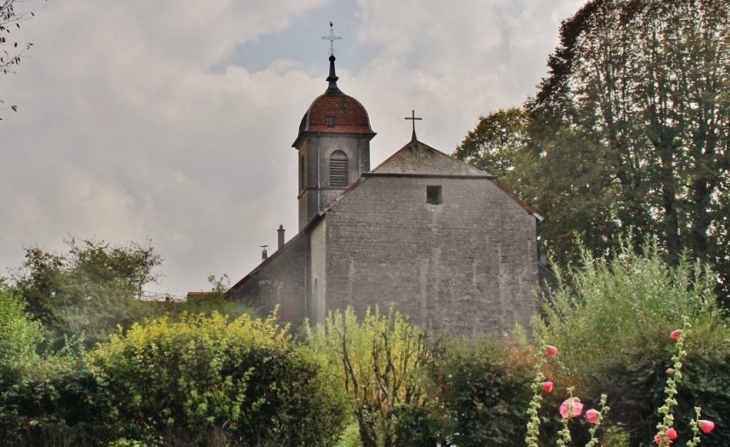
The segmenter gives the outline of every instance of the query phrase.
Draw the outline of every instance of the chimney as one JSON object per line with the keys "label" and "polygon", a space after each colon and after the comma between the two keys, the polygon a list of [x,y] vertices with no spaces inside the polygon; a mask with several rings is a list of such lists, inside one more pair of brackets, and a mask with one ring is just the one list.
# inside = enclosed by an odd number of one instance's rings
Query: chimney
{"label": "chimney", "polygon": [[280,250],[283,246],[285,242],[285,230],[281,224],[277,231],[278,235],[278,245],[277,250]]}
{"label": "chimney", "polygon": [[263,245],[261,246],[262,250],[262,261],[266,260],[268,258],[267,249],[268,245]]}

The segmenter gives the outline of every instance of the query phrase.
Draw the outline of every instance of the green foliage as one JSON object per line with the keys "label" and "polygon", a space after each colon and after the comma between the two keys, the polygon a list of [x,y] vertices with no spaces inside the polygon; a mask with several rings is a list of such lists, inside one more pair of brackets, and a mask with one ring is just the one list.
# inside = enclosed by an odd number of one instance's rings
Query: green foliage
{"label": "green foliage", "polygon": [[189,292],[185,301],[173,301],[157,302],[152,305],[159,315],[169,315],[171,319],[175,320],[180,318],[184,314],[198,314],[202,313],[209,316],[216,312],[234,319],[246,314],[255,315],[254,310],[245,304],[240,302],[230,301],[226,299],[226,292],[230,285],[230,281],[227,275],[217,278],[212,274],[208,279],[212,286],[211,290],[206,292]]}
{"label": "green foliage", "polygon": [[331,395],[317,364],[302,350],[293,347],[285,330],[275,324],[273,317],[263,321],[245,316],[230,322],[218,313],[210,317],[188,315],[173,323],[166,318],[133,326],[124,334],[117,334],[90,354],[90,368],[104,390],[103,396],[119,435],[129,440],[142,441],[149,445],[214,445],[213,440],[243,446],[274,445],[329,445],[340,433],[343,414],[337,396]]}
{"label": "green foliage", "polygon": [[553,261],[563,266],[580,259],[580,243],[597,255],[618,245],[617,237],[630,227],[635,233],[635,248],[640,249],[645,241],[656,236],[671,265],[677,265],[682,252],[713,265],[719,275],[722,300],[730,300],[730,257],[726,256],[730,229],[730,73],[730,0],[590,0],[560,27],[560,44],[548,60],[550,75],[543,80],[535,96],[525,103],[525,110],[509,109],[482,117],[475,130],[469,133],[454,155],[501,176],[503,181],[546,218],[538,228],[542,243],[548,248]]}
{"label": "green foliage", "polygon": [[466,447],[477,446],[511,446],[523,444],[525,438],[526,410],[531,396],[530,383],[532,379],[533,369],[531,350],[489,339],[459,340],[446,340],[438,350],[431,375],[441,390],[439,401],[444,408],[435,408],[434,412],[441,415],[440,422],[445,425],[442,430],[453,444]]}
{"label": "green foliage", "polygon": [[516,158],[527,143],[527,126],[529,122],[529,116],[526,111],[516,108],[508,108],[481,117],[475,129],[469,132],[465,138],[455,151],[454,156],[494,175],[503,176],[509,173],[515,168]]}
{"label": "green foliage", "polygon": [[90,240],[80,241],[72,239],[67,242],[69,248],[68,253],[55,253],[36,248],[27,249],[25,263],[13,276],[12,289],[28,303],[28,311],[34,319],[41,322],[46,332],[49,345],[56,350],[64,346],[67,337],[83,336],[88,348],[108,337],[120,325],[127,327],[155,311],[149,304],[141,301],[144,286],[156,280],[156,270],[162,260],[150,246],[145,247],[132,243],[122,246],[112,246],[107,243]]}
{"label": "green foliage", "polygon": [[348,407],[352,415],[358,422],[361,442],[364,447],[414,446],[413,439],[399,439],[397,435],[422,436],[398,425],[400,420],[407,420],[412,426],[420,408],[426,404],[428,383],[424,375],[424,369],[431,359],[431,353],[426,341],[426,335],[399,313],[392,310],[385,315],[381,314],[377,308],[373,311],[368,310],[360,323],[353,309],[348,307],[344,313],[337,311],[329,315],[325,324],[314,329],[306,328],[308,345],[326,367],[330,378],[346,396]]}
{"label": "green foliage", "polygon": [[[634,250],[632,241],[624,239],[616,254],[609,260],[594,257],[583,251],[582,268],[564,274],[559,272],[559,288],[542,294],[544,319],[535,322],[539,338],[560,348],[559,358],[563,366],[554,372],[556,384],[576,381],[576,394],[589,405],[595,405],[600,394],[606,393],[611,411],[605,423],[630,434],[630,445],[636,446],[651,440],[659,417],[655,410],[663,405],[666,371],[671,365],[673,343],[669,336],[671,331],[683,327],[683,316],[687,316],[692,326],[692,335],[686,341],[687,356],[683,370],[685,378],[678,388],[677,431],[688,433],[688,423],[693,417],[694,406],[700,406],[714,417],[727,421],[726,410],[730,401],[727,362],[730,357],[730,348],[727,343],[730,336],[726,321],[716,305],[714,293],[715,279],[711,272],[700,264],[682,260],[677,267],[668,266],[657,244],[645,244],[642,256]],[[729,439],[716,433],[702,441],[710,445],[728,445]]]}
{"label": "green foliage", "polygon": [[12,384],[7,384],[0,392],[0,433],[4,433],[0,441],[0,445],[7,446],[86,446],[105,445],[114,438],[105,412],[106,407],[100,405],[96,398],[99,394],[98,384],[81,362],[70,357],[45,362],[31,371],[27,371]]}
{"label": "green foliage", "polygon": [[[640,247],[646,237],[657,236],[671,263],[676,266],[683,251],[717,266],[726,283],[730,276],[730,264],[725,253],[726,241],[727,203],[730,136],[730,53],[726,50],[730,37],[730,3],[726,0],[684,0],[669,2],[662,0],[589,1],[561,30],[561,45],[549,61],[552,72],[530,107],[536,126],[553,129],[544,135],[551,141],[556,123],[586,141],[602,162],[594,173],[611,181],[613,196],[603,217],[621,228],[633,226],[637,231],[636,248]],[[561,230],[570,234],[579,219],[569,219]],[[552,157],[546,147],[544,164],[566,162]],[[614,239],[619,232],[602,232],[605,238]],[[596,183],[591,189],[601,188],[601,183]]]}
{"label": "green foliage", "polygon": [[25,303],[0,282],[0,384],[2,384],[3,375],[13,370],[25,368],[38,362],[39,358],[36,352],[38,345],[42,340],[42,329],[39,323],[30,320],[25,311]]}

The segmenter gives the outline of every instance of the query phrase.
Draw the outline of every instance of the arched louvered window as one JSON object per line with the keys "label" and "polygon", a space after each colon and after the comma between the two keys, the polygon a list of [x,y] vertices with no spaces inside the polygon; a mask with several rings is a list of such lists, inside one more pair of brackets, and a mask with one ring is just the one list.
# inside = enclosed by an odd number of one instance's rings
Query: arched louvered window
{"label": "arched louvered window", "polygon": [[330,181],[329,183],[331,187],[348,187],[348,160],[347,156],[344,152],[337,150],[330,155]]}

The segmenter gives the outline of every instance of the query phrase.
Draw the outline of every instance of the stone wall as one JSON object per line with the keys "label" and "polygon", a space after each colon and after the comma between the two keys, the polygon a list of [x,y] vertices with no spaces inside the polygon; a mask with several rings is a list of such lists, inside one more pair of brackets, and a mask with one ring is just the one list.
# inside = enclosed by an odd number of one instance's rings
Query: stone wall
{"label": "stone wall", "polygon": [[227,299],[243,302],[253,307],[263,315],[267,315],[278,305],[278,315],[281,320],[297,324],[302,322],[305,316],[305,293],[306,287],[305,272],[307,244],[307,238],[300,233],[230,289],[227,293]]}
{"label": "stone wall", "polygon": [[299,202],[299,230],[301,231],[312,218],[329,203],[342,193],[346,187],[332,187],[329,183],[330,158],[333,152],[342,150],[348,157],[348,185],[357,181],[362,172],[368,172],[370,168],[369,163],[369,137],[363,137],[356,134],[323,134],[310,136],[303,140],[299,152],[300,161]]}
{"label": "stone wall", "polygon": [[309,315],[310,321],[315,324],[324,322],[326,315],[326,298],[327,288],[326,265],[327,256],[326,241],[326,231],[327,225],[325,220],[319,220],[311,230],[310,235],[311,259],[310,266],[311,264],[311,311]]}
{"label": "stone wall", "polygon": [[[325,215],[327,226],[327,310],[351,305],[359,312],[377,304],[384,310],[392,306],[432,333],[449,332],[466,335],[474,333],[501,333],[511,331],[517,323],[529,328],[529,320],[536,309],[534,290],[537,284],[537,261],[534,218],[518,203],[487,178],[420,176],[378,176],[373,174]],[[441,186],[443,203],[437,205],[426,203],[426,186]]]}

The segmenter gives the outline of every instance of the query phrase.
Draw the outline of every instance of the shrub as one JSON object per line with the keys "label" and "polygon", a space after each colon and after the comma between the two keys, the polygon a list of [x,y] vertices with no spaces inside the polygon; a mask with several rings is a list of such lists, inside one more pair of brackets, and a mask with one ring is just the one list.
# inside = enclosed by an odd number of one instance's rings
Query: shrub
{"label": "shrub", "polygon": [[10,374],[16,370],[25,368],[37,363],[39,358],[36,350],[42,339],[42,328],[40,324],[29,319],[25,311],[25,302],[0,282],[0,385],[4,374]]}
{"label": "shrub", "polygon": [[436,408],[436,412],[445,413],[443,433],[456,445],[465,447],[476,446],[511,446],[521,444],[525,437],[526,409],[531,396],[530,384],[533,374],[533,364],[529,349],[491,339],[447,340],[440,348],[431,373],[433,380],[440,385],[442,409]]}
{"label": "shrub", "polygon": [[179,322],[170,322],[167,318],[135,325],[123,336],[120,332],[90,354],[90,369],[99,382],[119,436],[153,445],[207,445],[226,444],[244,446],[273,445],[331,445],[341,430],[343,418],[341,402],[330,394],[317,365],[305,352],[292,346],[286,331],[277,326],[272,317],[266,320],[252,319],[245,315],[231,322],[218,313],[210,317],[191,315],[183,316]]}
{"label": "shrub", "polygon": [[[670,365],[673,346],[666,334],[683,325],[683,316],[688,316],[694,334],[687,341],[686,378],[679,387],[678,401],[684,402],[677,411],[677,431],[688,431],[687,423],[692,419],[694,405],[702,405],[704,414],[726,423],[729,404],[727,362],[730,358],[729,333],[723,317],[715,302],[715,276],[704,266],[683,259],[676,268],[666,264],[658,247],[654,244],[645,245],[642,255],[635,252],[630,241],[625,240],[611,260],[596,258],[584,253],[582,263],[583,267],[558,276],[558,288],[543,294],[544,321],[536,321],[535,327],[538,337],[551,344],[561,347],[561,367],[555,370],[556,382],[564,383],[573,377],[577,393],[590,405],[597,405],[599,394],[606,393],[611,411],[606,422],[614,432],[628,432],[630,445],[637,446],[652,438],[659,416],[656,411],[663,403],[666,372]],[[730,435],[719,432],[711,438],[703,441],[703,445],[730,445]]]}
{"label": "shrub", "polygon": [[[361,443],[365,447],[417,445],[412,438],[404,439],[397,436],[415,436],[420,439],[423,434],[413,432],[414,425],[428,399],[427,389],[429,385],[424,373],[431,356],[425,333],[407,321],[406,317],[392,310],[386,314],[381,314],[377,308],[373,311],[368,310],[362,321],[358,321],[353,309],[348,307],[344,313],[337,311],[330,314],[324,324],[314,329],[305,328],[309,348],[327,365],[329,377],[346,396],[347,405],[351,415],[358,423]],[[406,421],[411,428],[398,427],[399,421]]]}

